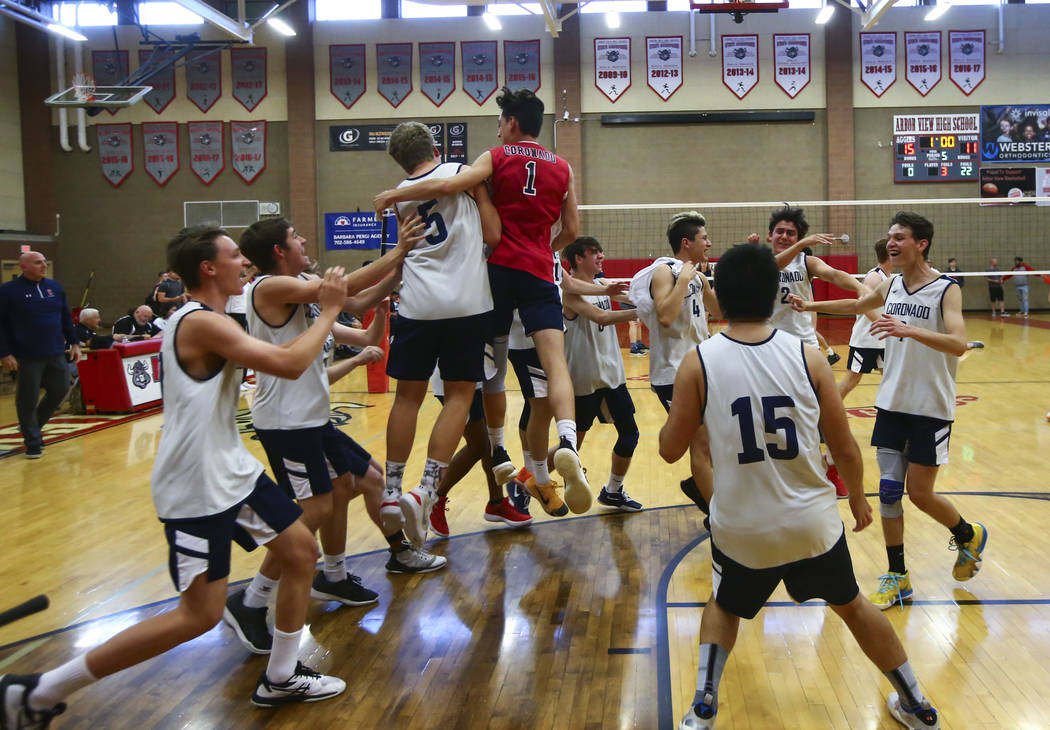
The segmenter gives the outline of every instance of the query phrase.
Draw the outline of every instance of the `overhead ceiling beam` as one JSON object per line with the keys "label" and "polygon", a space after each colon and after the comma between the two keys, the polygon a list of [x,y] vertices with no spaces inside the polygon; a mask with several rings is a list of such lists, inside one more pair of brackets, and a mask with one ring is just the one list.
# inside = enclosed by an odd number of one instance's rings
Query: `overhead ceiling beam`
{"label": "overhead ceiling beam", "polygon": [[877,24],[879,19],[888,9],[894,5],[896,0],[877,0],[873,3],[862,14],[862,25],[861,30],[865,31]]}
{"label": "overhead ceiling beam", "polygon": [[244,23],[239,22],[216,10],[201,0],[174,0],[177,4],[202,17],[206,22],[243,41],[252,42],[253,30]]}

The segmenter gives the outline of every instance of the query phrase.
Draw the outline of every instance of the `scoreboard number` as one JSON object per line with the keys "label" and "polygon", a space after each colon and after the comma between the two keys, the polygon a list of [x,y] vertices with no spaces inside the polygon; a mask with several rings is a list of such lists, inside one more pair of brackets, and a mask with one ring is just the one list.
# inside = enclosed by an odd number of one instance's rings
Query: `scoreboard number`
{"label": "scoreboard number", "polygon": [[980,159],[979,134],[910,134],[894,136],[894,181],[898,183],[915,182],[953,182],[978,180],[977,163]]}

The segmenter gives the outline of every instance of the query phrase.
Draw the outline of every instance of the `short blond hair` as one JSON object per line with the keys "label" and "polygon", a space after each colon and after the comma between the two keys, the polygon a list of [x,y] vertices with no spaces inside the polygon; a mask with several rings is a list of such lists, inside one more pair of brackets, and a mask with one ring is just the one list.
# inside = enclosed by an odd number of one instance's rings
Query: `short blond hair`
{"label": "short blond hair", "polygon": [[429,127],[417,121],[399,123],[392,133],[388,142],[387,151],[406,172],[410,173],[421,164],[433,159],[436,143]]}

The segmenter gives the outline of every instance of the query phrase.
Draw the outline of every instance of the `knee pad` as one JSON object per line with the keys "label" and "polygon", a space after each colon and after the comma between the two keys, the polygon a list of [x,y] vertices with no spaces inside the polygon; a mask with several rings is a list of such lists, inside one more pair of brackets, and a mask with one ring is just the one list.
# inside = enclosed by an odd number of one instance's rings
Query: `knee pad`
{"label": "knee pad", "polygon": [[877,451],[877,461],[880,471],[879,493],[880,503],[880,514],[884,517],[894,518],[903,516],[902,500],[904,493],[904,484],[907,471],[907,460],[904,454],[900,451],[879,447]]}
{"label": "knee pad", "polygon": [[485,346],[485,380],[483,384],[483,392],[488,394],[505,392],[505,379],[508,361],[508,336],[499,336],[494,339],[492,343]]}
{"label": "knee pad", "polygon": [[530,419],[531,411],[530,399],[524,399],[524,403],[521,414],[519,418],[519,431],[527,431],[528,424]]}
{"label": "knee pad", "polygon": [[613,448],[613,452],[617,455],[623,458],[631,458],[637,446],[639,439],[639,432],[633,416],[628,420],[614,423],[618,436]]}

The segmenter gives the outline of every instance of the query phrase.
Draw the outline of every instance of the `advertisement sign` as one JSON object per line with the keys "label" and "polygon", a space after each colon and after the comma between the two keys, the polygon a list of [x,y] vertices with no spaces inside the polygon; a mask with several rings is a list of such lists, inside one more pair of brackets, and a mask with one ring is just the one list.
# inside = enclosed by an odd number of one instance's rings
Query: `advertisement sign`
{"label": "advertisement sign", "polygon": [[631,40],[628,36],[619,38],[595,38],[594,42],[595,66],[595,86],[614,104],[631,85]]}
{"label": "advertisement sign", "polygon": [[455,162],[467,164],[468,160],[467,155],[467,122],[450,122],[447,126],[447,144],[445,152],[445,160],[448,162]]}
{"label": "advertisement sign", "polygon": [[[379,249],[382,241],[383,221],[377,219],[375,212],[355,212],[351,213],[325,213],[325,234],[326,250],[358,250]],[[390,214],[387,218],[387,244],[396,244],[398,239],[396,217]]]}
{"label": "advertisement sign", "polygon": [[329,129],[330,133],[330,151],[386,150],[389,138],[396,125],[390,124],[383,125],[331,125]]}
{"label": "advertisement sign", "polygon": [[986,162],[1011,162],[1015,161],[1050,162],[1050,104],[1032,105],[981,106],[981,142],[982,160]]}
{"label": "advertisement sign", "polygon": [[981,167],[980,172],[980,197],[983,205],[990,204],[1006,204],[1033,203],[1036,195],[1036,167]]}

